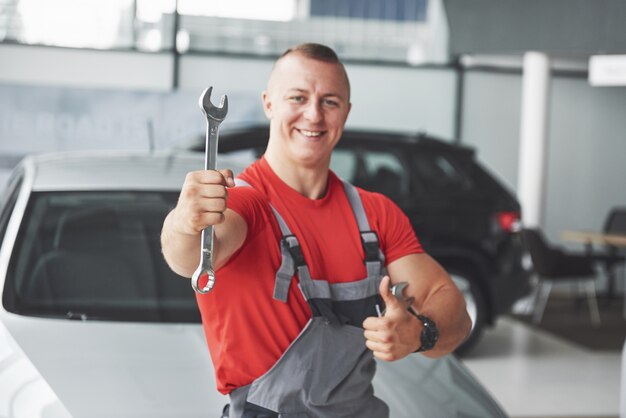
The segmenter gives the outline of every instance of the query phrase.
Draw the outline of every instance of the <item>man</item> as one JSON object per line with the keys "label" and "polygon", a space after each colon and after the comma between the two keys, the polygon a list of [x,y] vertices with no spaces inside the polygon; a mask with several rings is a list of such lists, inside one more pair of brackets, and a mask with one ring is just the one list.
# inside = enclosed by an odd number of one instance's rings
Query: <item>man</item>
{"label": "man", "polygon": [[[343,184],[329,169],[332,151],[339,140],[351,107],[349,82],[345,70],[333,50],[319,44],[303,44],[289,50],[277,60],[261,100],[270,123],[270,136],[264,156],[239,176],[246,184],[235,188],[231,170],[189,172],[176,207],[166,218],[162,233],[163,253],[173,271],[190,278],[199,263],[200,232],[209,225],[215,225],[214,259],[218,280],[212,292],[197,297],[220,392],[231,395],[230,417],[327,416],[388,417],[388,407],[373,394],[371,383],[375,368],[373,357],[389,361],[398,360],[418,350],[433,358],[451,352],[465,338],[471,326],[462,296],[443,269],[422,250],[405,215],[388,198]],[[391,295],[390,286],[403,282],[409,284],[399,299]],[[412,299],[410,311],[401,299]]]}

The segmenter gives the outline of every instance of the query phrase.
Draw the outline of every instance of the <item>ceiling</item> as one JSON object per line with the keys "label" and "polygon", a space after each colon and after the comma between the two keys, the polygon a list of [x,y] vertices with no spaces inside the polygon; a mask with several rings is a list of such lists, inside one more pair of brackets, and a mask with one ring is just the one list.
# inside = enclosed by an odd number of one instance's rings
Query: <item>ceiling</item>
{"label": "ceiling", "polygon": [[449,47],[452,55],[473,54],[515,54],[530,50],[545,52],[553,56],[561,56],[575,58],[584,58],[594,54],[626,53],[626,1],[621,0],[443,0],[449,23],[450,36]]}

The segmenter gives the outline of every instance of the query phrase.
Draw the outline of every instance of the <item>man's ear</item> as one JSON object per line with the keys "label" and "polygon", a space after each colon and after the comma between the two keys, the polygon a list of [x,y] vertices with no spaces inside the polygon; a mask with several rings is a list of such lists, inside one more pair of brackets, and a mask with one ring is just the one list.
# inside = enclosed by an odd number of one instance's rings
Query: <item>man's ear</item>
{"label": "man's ear", "polygon": [[265,114],[268,119],[271,119],[271,115],[272,105],[269,93],[267,91],[263,91],[262,94],[263,109]]}

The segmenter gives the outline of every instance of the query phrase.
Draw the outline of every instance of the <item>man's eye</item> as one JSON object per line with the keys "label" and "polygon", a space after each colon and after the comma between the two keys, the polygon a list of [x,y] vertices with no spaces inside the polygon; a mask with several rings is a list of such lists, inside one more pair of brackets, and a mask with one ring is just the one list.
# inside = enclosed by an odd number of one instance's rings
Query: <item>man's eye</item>
{"label": "man's eye", "polygon": [[334,100],[327,99],[322,103],[326,106],[333,107],[337,107],[339,106],[339,102]]}
{"label": "man's eye", "polygon": [[288,99],[293,102],[298,103],[304,102],[305,99],[304,96],[292,96]]}

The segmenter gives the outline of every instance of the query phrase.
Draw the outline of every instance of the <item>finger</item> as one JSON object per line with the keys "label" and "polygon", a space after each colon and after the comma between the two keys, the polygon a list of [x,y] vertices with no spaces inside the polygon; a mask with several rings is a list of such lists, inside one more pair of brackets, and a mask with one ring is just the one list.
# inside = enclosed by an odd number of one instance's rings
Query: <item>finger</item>
{"label": "finger", "polygon": [[381,281],[379,288],[380,295],[385,303],[385,317],[389,316],[390,312],[396,312],[399,310],[404,309],[401,302],[391,293],[391,281],[389,276],[384,276]]}
{"label": "finger", "polygon": [[199,229],[199,231],[205,229],[207,226],[214,225],[224,222],[225,218],[224,214],[220,212],[207,212],[202,214],[199,218],[202,226]]}
{"label": "finger", "polygon": [[191,184],[197,183],[204,184],[218,184],[223,186],[226,185],[226,181],[225,177],[221,172],[214,170],[200,170],[187,173],[186,177],[185,182]]}
{"label": "finger", "polygon": [[204,198],[221,199],[225,200],[228,196],[228,192],[225,186],[217,184],[208,184],[204,185],[198,186],[198,195]]}
{"label": "finger", "polygon": [[387,343],[389,339],[387,335],[387,334],[378,331],[372,330],[365,330],[364,332],[364,336],[367,341],[377,342],[382,343]]}
{"label": "finger", "polygon": [[188,205],[192,211],[202,210],[204,205],[207,200],[220,200],[225,203],[228,197],[228,193],[225,187],[220,185],[208,185],[195,183],[193,184],[186,184],[181,191],[179,202],[179,205]]}
{"label": "finger", "polygon": [[381,360],[389,362],[397,360],[399,357],[394,354],[391,352],[384,352],[374,351],[373,354],[375,357]]}
{"label": "finger", "polygon": [[197,207],[200,212],[212,213],[214,212],[223,213],[227,208],[226,198],[206,198],[200,200]]}
{"label": "finger", "polygon": [[233,171],[229,169],[223,169],[218,171],[221,173],[225,180],[227,188],[228,187],[234,187],[235,185]]}
{"label": "finger", "polygon": [[381,280],[379,287],[379,292],[385,303],[386,304],[388,304],[389,300],[394,296],[391,294],[390,285],[390,277],[386,274]]}
{"label": "finger", "polygon": [[371,341],[367,340],[369,341],[366,341],[366,347],[375,353],[384,354],[388,354],[391,350],[389,344],[379,342]]}
{"label": "finger", "polygon": [[384,317],[369,317],[364,320],[364,321],[362,325],[364,330],[377,331],[386,329],[386,321],[382,318]]}

